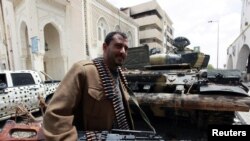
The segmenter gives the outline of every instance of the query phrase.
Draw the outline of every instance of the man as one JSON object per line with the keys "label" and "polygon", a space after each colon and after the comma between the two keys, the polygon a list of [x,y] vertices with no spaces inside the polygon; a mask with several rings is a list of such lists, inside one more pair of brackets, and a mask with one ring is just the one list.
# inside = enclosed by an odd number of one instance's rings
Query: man
{"label": "man", "polygon": [[125,58],[127,57],[128,41],[126,35],[120,32],[112,32],[107,35],[103,44],[103,58],[97,58],[91,61],[82,61],[75,63],[66,75],[59,86],[47,108],[44,118],[43,124],[43,129],[46,139],[50,141],[57,140],[61,140],[72,141],[77,140],[77,130],[92,131],[98,131],[114,129],[134,129],[133,123],[128,103],[129,96],[128,94],[126,81],[121,72],[120,66],[124,63]]}

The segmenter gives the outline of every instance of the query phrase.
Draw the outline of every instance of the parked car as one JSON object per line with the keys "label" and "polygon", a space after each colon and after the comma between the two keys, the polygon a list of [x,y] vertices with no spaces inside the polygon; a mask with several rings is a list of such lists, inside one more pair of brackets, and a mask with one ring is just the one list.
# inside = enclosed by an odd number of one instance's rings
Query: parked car
{"label": "parked car", "polygon": [[48,102],[54,93],[60,82],[61,81],[55,80],[44,81],[44,78],[48,77],[39,72],[31,70],[23,70],[13,71],[5,70],[0,72],[0,120],[8,119],[9,118],[15,116],[17,106],[23,105],[31,112],[38,111],[39,109],[39,97],[45,99],[46,102]]}

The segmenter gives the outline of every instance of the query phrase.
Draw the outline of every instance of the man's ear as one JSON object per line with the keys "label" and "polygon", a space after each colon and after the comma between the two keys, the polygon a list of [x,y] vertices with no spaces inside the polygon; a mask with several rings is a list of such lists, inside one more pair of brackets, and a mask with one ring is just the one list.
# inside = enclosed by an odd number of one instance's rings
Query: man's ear
{"label": "man's ear", "polygon": [[109,46],[105,43],[103,43],[103,50],[104,52],[107,48]]}

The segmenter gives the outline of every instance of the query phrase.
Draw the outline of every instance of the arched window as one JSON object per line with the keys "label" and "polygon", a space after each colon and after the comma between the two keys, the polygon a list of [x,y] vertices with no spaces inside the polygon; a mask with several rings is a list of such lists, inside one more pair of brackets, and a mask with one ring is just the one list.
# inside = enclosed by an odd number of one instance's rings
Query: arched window
{"label": "arched window", "polygon": [[128,41],[128,45],[129,47],[133,47],[134,43],[133,45],[133,37],[130,31],[127,33]]}
{"label": "arched window", "polygon": [[106,36],[108,34],[109,30],[108,25],[106,21],[102,16],[97,22],[96,28],[97,36],[97,41],[96,48],[91,51],[91,56],[94,57],[101,57],[103,53],[102,46]]}
{"label": "arched window", "polygon": [[104,18],[100,18],[99,22],[98,20],[98,26],[97,24],[98,30],[98,41],[99,41],[103,42],[108,30],[108,26]]}

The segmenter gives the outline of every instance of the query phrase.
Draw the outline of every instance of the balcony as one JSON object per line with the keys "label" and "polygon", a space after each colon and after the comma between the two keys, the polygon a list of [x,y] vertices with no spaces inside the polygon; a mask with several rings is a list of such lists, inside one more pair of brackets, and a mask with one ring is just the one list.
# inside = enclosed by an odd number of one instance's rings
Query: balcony
{"label": "balcony", "polygon": [[163,28],[163,24],[159,18],[159,17],[155,15],[150,15],[152,16],[143,17],[136,19],[134,19],[136,23],[140,26],[150,25],[154,24],[157,25],[161,30]]}
{"label": "balcony", "polygon": [[148,30],[140,31],[139,34],[139,38],[142,39],[156,39],[162,42],[163,40],[163,35],[159,30],[155,29],[150,29]]}

